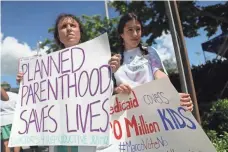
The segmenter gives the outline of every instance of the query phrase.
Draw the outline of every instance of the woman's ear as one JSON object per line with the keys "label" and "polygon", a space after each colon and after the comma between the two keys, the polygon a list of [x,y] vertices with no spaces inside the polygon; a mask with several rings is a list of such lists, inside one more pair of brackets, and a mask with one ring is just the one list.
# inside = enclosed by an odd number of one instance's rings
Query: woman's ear
{"label": "woman's ear", "polygon": [[123,34],[122,33],[121,35],[120,35],[123,40],[124,38]]}

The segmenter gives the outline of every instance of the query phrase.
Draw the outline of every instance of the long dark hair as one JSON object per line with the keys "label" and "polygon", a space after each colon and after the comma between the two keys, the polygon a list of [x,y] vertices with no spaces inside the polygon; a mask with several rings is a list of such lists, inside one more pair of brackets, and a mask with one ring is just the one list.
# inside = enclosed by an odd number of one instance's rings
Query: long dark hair
{"label": "long dark hair", "polygon": [[58,25],[61,20],[65,18],[71,18],[75,20],[79,25],[81,36],[80,40],[82,38],[83,34],[83,28],[81,23],[79,19],[75,16],[71,14],[67,14],[61,13],[63,14],[60,14],[57,18],[55,22],[54,34],[54,38],[56,43],[60,48],[61,49],[65,48],[64,44],[60,41],[59,36],[58,29]]}
{"label": "long dark hair", "polygon": [[[142,32],[143,32],[143,25],[140,19],[136,14],[132,13],[128,13],[124,15],[120,18],[120,20],[118,26],[118,32],[121,45],[120,51],[121,57],[122,55],[121,60],[121,64],[120,62],[121,66],[123,64],[124,54],[124,50],[125,48],[123,43],[124,41],[122,37],[119,35],[123,34],[125,25],[128,21],[135,20],[139,22],[140,23]],[[140,49],[142,53],[142,54],[146,55],[144,54],[148,54],[147,49],[143,48],[141,43],[139,43],[138,46]]]}

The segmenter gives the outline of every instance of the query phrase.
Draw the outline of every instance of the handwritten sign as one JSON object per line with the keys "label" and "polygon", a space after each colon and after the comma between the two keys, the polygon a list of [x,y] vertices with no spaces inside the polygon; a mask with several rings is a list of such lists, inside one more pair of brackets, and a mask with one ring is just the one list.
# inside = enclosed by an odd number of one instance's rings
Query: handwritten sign
{"label": "handwritten sign", "polygon": [[103,35],[95,39],[79,45],[61,50],[48,55],[30,59],[26,61],[21,62],[21,68],[24,74],[22,82],[20,86],[18,103],[16,109],[10,140],[10,146],[52,145],[85,145],[89,146],[100,145],[107,145],[109,142],[109,101],[112,93],[111,72],[108,62],[111,56],[107,34],[103,34]]}
{"label": "handwritten sign", "polygon": [[110,151],[123,152],[141,152],[139,151],[148,152],[216,152],[212,144],[191,113],[185,110],[185,108],[180,106],[180,99],[177,92],[168,79],[160,79],[135,88],[131,95],[120,95],[114,96],[110,109],[111,119],[110,126],[111,124],[112,145],[105,149],[99,151],[106,152]]}
{"label": "handwritten sign", "polygon": [[29,62],[30,61],[35,59],[42,56],[40,55],[33,55],[35,56],[24,57],[20,58],[18,62],[18,72],[23,72],[22,65]]}

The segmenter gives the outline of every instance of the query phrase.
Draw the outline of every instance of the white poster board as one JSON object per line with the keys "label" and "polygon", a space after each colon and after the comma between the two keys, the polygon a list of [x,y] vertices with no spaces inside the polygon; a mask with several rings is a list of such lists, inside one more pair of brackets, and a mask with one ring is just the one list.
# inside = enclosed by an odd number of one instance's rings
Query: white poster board
{"label": "white poster board", "polygon": [[109,142],[109,101],[112,94],[112,90],[111,71],[108,62],[111,56],[110,48],[108,40],[107,34],[104,34],[90,41],[46,55],[36,58],[32,58],[28,60],[23,60],[19,68],[24,72],[23,80],[20,86],[19,93],[15,115],[9,143],[11,147],[20,146],[45,145],[86,145],[90,146],[99,145],[107,145]]}
{"label": "white poster board", "polygon": [[97,150],[100,152],[141,152],[139,151],[146,152],[217,152],[204,132],[191,113],[180,106],[180,99],[178,93],[168,79],[159,79],[135,88],[133,92],[129,95],[120,94],[113,97],[110,110],[111,116],[111,128],[110,133],[112,137],[111,144],[106,148],[102,150]]}
{"label": "white poster board", "polygon": [[31,60],[35,60],[37,58],[42,56],[40,55],[33,55],[35,56],[24,57],[20,58],[18,62],[18,72],[23,72],[22,67],[22,65],[27,63],[31,61]]}

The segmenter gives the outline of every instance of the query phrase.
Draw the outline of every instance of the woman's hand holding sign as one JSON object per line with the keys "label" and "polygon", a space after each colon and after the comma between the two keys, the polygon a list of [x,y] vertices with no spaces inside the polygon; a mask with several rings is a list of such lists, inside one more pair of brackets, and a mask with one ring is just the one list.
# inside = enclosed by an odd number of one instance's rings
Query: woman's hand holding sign
{"label": "woman's hand holding sign", "polygon": [[179,93],[180,97],[180,105],[186,107],[186,110],[191,111],[193,110],[193,105],[190,95],[186,93]]}
{"label": "woman's hand holding sign", "polygon": [[120,65],[120,61],[121,57],[120,54],[117,54],[113,55],[109,61],[109,64],[111,68],[113,73],[115,73],[118,69]]}
{"label": "woman's hand holding sign", "polygon": [[21,72],[20,72],[17,74],[16,81],[18,85],[21,81],[23,77],[23,73]]}
{"label": "woman's hand holding sign", "polygon": [[130,86],[126,84],[120,84],[119,86],[114,89],[114,92],[118,94],[119,93],[130,94],[132,90]]}

